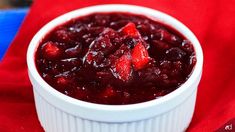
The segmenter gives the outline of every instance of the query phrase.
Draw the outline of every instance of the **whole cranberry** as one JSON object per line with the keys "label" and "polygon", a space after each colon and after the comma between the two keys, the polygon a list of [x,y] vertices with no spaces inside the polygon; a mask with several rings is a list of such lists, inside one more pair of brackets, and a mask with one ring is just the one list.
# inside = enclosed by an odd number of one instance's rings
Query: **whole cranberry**
{"label": "whole cranberry", "polygon": [[58,43],[56,42],[49,41],[45,43],[42,45],[42,49],[41,47],[43,57],[47,59],[52,60],[56,59],[60,57],[62,51],[61,50],[58,46]]}

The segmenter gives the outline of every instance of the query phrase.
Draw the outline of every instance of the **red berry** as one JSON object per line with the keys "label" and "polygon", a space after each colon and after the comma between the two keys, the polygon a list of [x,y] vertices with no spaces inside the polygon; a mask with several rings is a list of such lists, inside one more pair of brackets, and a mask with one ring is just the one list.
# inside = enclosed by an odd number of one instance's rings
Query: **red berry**
{"label": "red berry", "polygon": [[66,42],[71,40],[70,37],[70,36],[69,32],[65,29],[60,29],[56,31],[55,32],[55,36],[58,41],[59,39],[59,42]]}
{"label": "red berry", "polygon": [[171,46],[167,43],[163,41],[155,40],[153,40],[152,43],[155,48],[160,51],[161,51],[164,50],[162,51],[169,49]]}
{"label": "red berry", "polygon": [[168,41],[172,41],[171,40],[172,33],[171,35],[167,30],[163,29],[160,29],[156,31],[159,32],[161,37],[160,40],[164,40],[168,42]]}
{"label": "red berry", "polygon": [[125,35],[127,35],[133,37],[139,37],[140,35],[137,29],[136,28],[135,24],[131,22],[130,22],[122,28],[119,30]]}
{"label": "red berry", "polygon": [[57,63],[59,64],[57,65],[61,65],[59,66],[65,70],[70,70],[76,67],[77,67],[77,68],[81,66],[82,64],[81,60],[77,58],[70,58],[66,59],[59,60],[61,61]]}
{"label": "red berry", "polygon": [[102,96],[106,98],[110,97],[115,96],[115,92],[112,86],[108,85],[105,89],[102,94]]}
{"label": "red berry", "polygon": [[82,51],[82,45],[81,44],[77,44],[75,47],[69,48],[65,50],[65,53],[70,57],[77,57]]}
{"label": "red berry", "polygon": [[58,89],[58,90],[62,91],[61,90],[63,91],[67,88],[69,87],[70,81],[69,79],[63,76],[60,76],[56,77],[56,82],[55,82]]}
{"label": "red berry", "polygon": [[86,97],[89,97],[89,92],[87,88],[83,87],[77,87],[75,93],[75,97],[78,99],[84,100],[88,98]]}
{"label": "red berry", "polygon": [[65,85],[69,82],[68,81],[66,78],[62,77],[58,77],[56,83],[59,85]]}
{"label": "red berry", "polygon": [[162,40],[168,43],[170,43],[176,46],[180,46],[178,45],[180,44],[182,40],[178,37],[175,35],[164,29],[161,29],[157,30],[157,31],[160,36],[160,40]]}
{"label": "red berry", "polygon": [[148,62],[149,62],[150,58],[148,52],[144,46],[143,47],[142,43],[137,43],[133,49],[132,52],[132,63],[135,70],[139,70],[145,67]]}
{"label": "red berry", "polygon": [[182,49],[189,54],[191,54],[195,51],[194,50],[193,46],[190,41],[186,40],[185,39],[182,43]]}
{"label": "red berry", "polygon": [[128,81],[130,79],[131,75],[131,58],[130,53],[128,53],[123,55],[118,59],[116,60],[115,65],[114,72],[114,76],[124,81]]}
{"label": "red berry", "polygon": [[85,60],[83,61],[85,61],[89,64],[91,64],[93,60],[93,56],[91,52],[88,52],[85,57]]}
{"label": "red berry", "polygon": [[42,52],[44,57],[50,60],[53,59],[58,58],[60,54],[60,50],[57,44],[53,42],[49,41],[50,42],[45,42],[47,43],[43,44],[42,48]]}
{"label": "red berry", "polygon": [[174,48],[171,48],[167,50],[166,51],[166,55],[167,59],[172,61],[181,60],[185,57],[183,56],[186,56],[186,52],[185,52],[181,49],[177,47],[172,47]]}

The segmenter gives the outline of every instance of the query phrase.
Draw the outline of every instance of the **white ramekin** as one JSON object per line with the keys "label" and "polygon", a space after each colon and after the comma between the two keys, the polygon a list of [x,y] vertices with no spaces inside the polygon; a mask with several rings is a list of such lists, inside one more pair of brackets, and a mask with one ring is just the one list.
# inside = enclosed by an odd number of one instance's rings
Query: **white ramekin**
{"label": "white ramekin", "polygon": [[[201,77],[203,60],[203,54],[199,42],[192,32],[183,24],[174,18],[164,13],[151,9],[143,7],[130,5],[100,5],[80,9],[67,13],[53,20],[43,27],[33,38],[28,48],[27,56],[27,60],[29,75],[33,88],[37,113],[41,124],[45,131],[50,132],[180,132],[185,130],[188,126],[191,120],[194,111],[197,89]],[[95,12],[128,12],[145,15],[169,26],[173,28],[185,36],[189,40],[191,41],[194,46],[196,53],[197,62],[193,71],[190,77],[180,88],[161,98],[142,103],[127,105],[104,105],[91,103],[78,100],[67,96],[57,91],[45,82],[39,74],[35,66],[35,52],[40,42],[45,35],[58,25],[77,17],[86,15]]]}

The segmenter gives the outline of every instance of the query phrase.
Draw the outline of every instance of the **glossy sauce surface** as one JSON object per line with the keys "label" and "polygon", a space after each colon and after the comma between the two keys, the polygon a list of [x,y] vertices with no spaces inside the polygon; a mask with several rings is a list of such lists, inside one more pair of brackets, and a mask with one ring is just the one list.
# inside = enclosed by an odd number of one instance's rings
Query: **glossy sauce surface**
{"label": "glossy sauce surface", "polygon": [[195,52],[192,44],[181,35],[172,29],[164,25],[143,16],[125,13],[112,12],[114,13],[97,13],[77,18],[57,27],[45,36],[38,48],[36,54],[36,65],[39,72],[42,77],[47,83],[60,92],[77,99],[93,103],[114,105],[121,104],[131,104],[143,102],[155,99],[163,96],[173,91],[182,85],[189,77],[196,62]]}

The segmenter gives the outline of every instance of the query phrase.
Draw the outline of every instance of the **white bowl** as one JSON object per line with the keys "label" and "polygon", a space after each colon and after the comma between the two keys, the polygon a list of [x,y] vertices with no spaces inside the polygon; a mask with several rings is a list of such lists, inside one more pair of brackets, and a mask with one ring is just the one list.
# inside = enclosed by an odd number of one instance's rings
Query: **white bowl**
{"label": "white bowl", "polygon": [[[143,7],[130,5],[100,5],[80,9],[67,13],[53,20],[44,26],[33,38],[28,48],[27,56],[27,60],[29,75],[33,88],[37,113],[41,124],[45,131],[50,132],[127,132],[180,132],[186,130],[191,120],[194,111],[197,89],[201,77],[203,60],[203,54],[199,42],[192,32],[183,24],[174,18],[164,13],[151,9]],[[40,42],[45,35],[58,25],[62,24],[71,19],[90,14],[96,12],[130,12],[136,14],[142,14],[167,25],[178,31],[191,41],[195,49],[196,53],[197,62],[193,71],[189,79],[179,88],[164,97],[142,103],[126,105],[104,105],[91,103],[78,100],[65,95],[57,91],[45,82],[38,72],[35,65],[35,53]]]}

